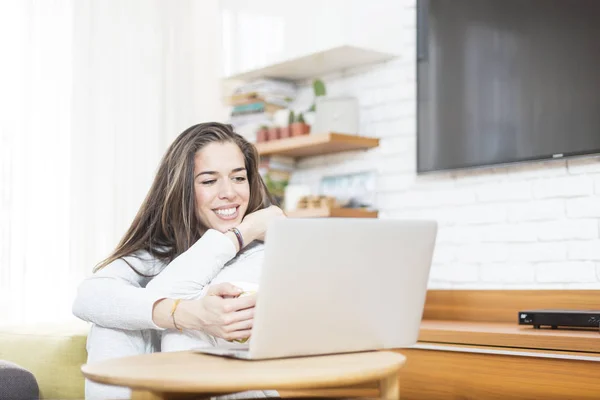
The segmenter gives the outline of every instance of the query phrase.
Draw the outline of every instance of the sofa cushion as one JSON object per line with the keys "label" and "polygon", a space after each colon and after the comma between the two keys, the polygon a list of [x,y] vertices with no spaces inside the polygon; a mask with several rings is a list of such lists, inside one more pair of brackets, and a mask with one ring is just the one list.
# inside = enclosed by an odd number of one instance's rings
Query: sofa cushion
{"label": "sofa cushion", "polygon": [[77,320],[63,324],[42,324],[0,327],[0,359],[15,363],[31,372],[36,378],[42,399],[84,399],[84,380],[80,368],[87,360],[86,343],[87,333],[89,329],[88,324]]}
{"label": "sofa cushion", "polygon": [[39,389],[35,378],[32,373],[21,367],[16,364],[1,360],[0,361],[0,400],[31,400],[39,398]]}

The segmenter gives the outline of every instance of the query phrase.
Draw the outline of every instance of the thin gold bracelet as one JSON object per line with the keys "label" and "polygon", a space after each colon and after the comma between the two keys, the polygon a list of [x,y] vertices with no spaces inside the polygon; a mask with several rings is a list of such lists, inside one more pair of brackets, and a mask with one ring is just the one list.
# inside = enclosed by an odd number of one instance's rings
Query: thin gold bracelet
{"label": "thin gold bracelet", "polygon": [[175,318],[175,312],[181,300],[182,299],[176,299],[174,302],[174,303],[171,310],[171,315],[174,327],[179,331],[182,331],[182,329],[178,327]]}

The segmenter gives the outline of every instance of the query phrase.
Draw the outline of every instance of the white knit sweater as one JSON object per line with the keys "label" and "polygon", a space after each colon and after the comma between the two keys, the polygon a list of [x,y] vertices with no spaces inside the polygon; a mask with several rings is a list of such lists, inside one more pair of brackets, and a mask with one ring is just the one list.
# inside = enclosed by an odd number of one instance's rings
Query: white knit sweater
{"label": "white knit sweater", "polygon": [[[233,244],[229,238],[215,230],[208,230],[190,249],[175,259],[167,266],[153,258],[147,253],[125,258],[136,270],[135,272],[124,260],[116,260],[82,282],[73,305],[74,315],[93,324],[87,341],[88,363],[114,358],[160,351],[159,343],[162,337],[162,351],[186,350],[194,347],[231,344],[201,332],[180,332],[159,328],[152,320],[152,309],[155,302],[163,298],[197,299],[202,296],[204,289],[211,283],[241,281],[258,283],[263,257],[263,244],[253,243],[237,255]],[[119,399],[131,397],[129,389],[97,384],[86,380],[86,399],[109,398]],[[256,393],[248,393],[250,397],[257,397]]]}
{"label": "white knit sweater", "polygon": [[[210,285],[225,282],[235,283],[240,281],[258,284],[264,258],[264,245],[256,243],[248,246],[242,253],[225,265],[221,271],[210,281]],[[240,347],[243,348],[249,346],[246,344],[238,344],[214,337],[201,331],[193,331],[185,330],[182,332],[172,329],[162,331],[161,347],[161,351],[183,351],[199,347],[207,347],[214,346],[232,348]],[[203,296],[209,286],[205,286],[203,292],[192,294],[185,298],[192,299],[197,299]],[[159,280],[152,280],[146,287],[152,291],[157,285],[163,285]]]}

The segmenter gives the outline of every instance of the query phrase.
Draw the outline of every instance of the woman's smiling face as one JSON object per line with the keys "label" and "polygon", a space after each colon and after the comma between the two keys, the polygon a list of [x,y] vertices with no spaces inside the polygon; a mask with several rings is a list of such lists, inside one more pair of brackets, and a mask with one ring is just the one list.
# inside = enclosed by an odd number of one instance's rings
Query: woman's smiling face
{"label": "woman's smiling face", "polygon": [[194,186],[197,215],[203,225],[210,229],[214,229],[223,232],[240,224],[247,210],[250,195],[250,191],[244,156],[236,144],[229,142],[218,142],[209,144],[197,152],[194,159]]}

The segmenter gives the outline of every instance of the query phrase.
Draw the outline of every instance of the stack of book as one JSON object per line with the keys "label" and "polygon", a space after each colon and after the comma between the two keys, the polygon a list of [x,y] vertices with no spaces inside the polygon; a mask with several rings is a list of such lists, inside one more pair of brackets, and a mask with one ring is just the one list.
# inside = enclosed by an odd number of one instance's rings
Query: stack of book
{"label": "stack of book", "polygon": [[279,110],[288,108],[295,98],[297,93],[296,85],[292,82],[282,80],[270,79],[261,79],[246,83],[236,88],[228,99],[228,103],[232,106],[229,123],[238,128],[248,125],[272,125],[273,114]]}

